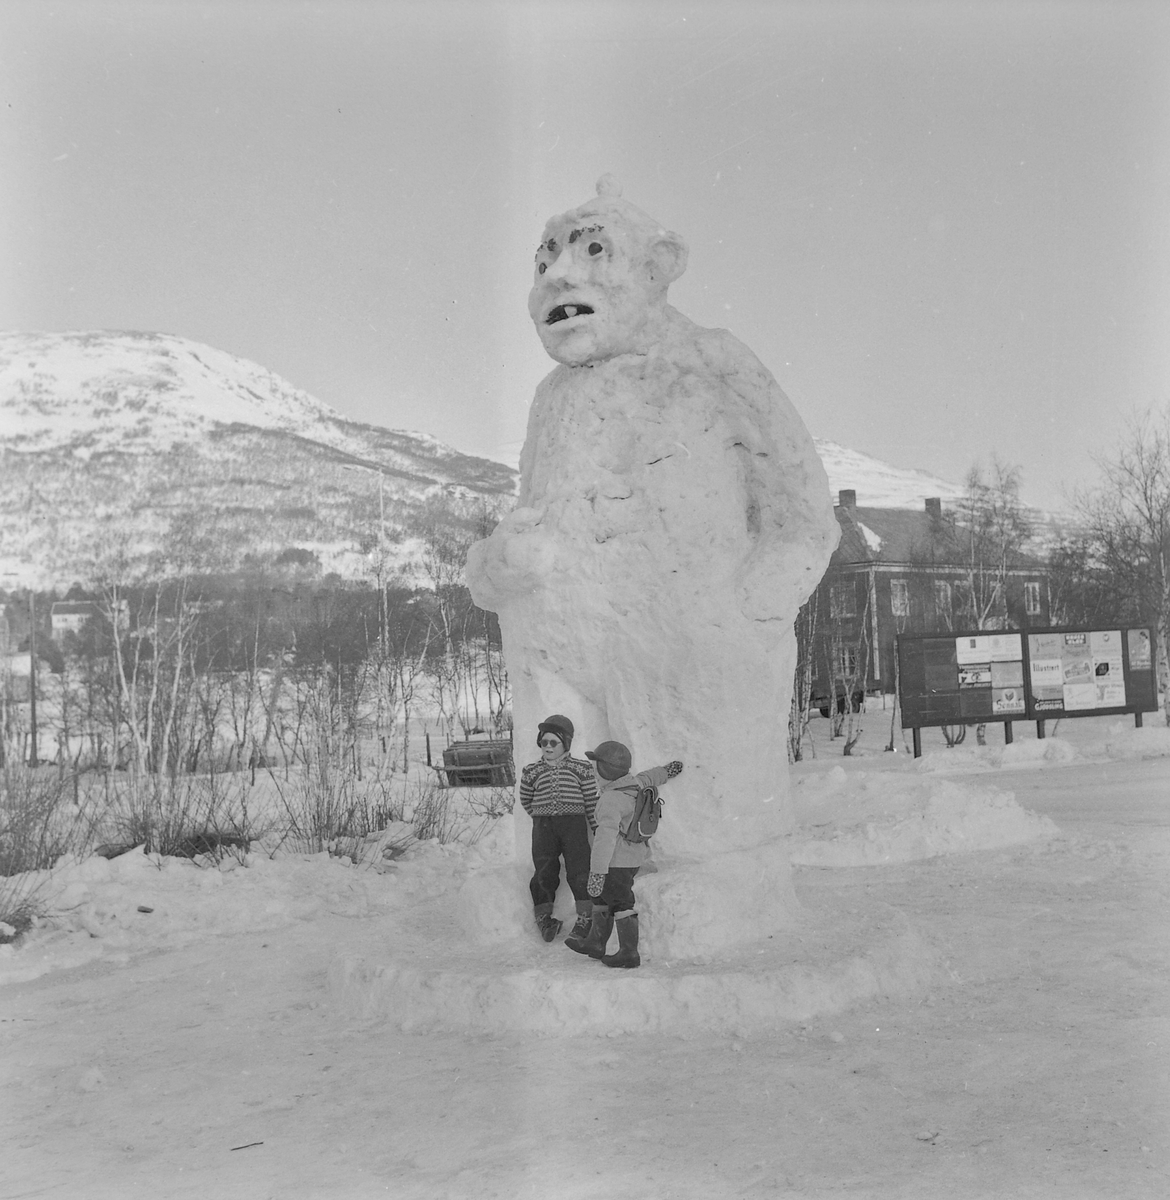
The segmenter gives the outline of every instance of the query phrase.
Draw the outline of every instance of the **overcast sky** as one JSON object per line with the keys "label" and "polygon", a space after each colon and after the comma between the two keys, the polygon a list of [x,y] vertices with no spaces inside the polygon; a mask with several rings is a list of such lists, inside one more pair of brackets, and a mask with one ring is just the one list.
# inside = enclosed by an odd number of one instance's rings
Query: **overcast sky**
{"label": "overcast sky", "polygon": [[1111,446],[1126,414],[1170,402],[1170,6],[1163,3],[885,3],[457,2],[0,2],[0,328],[30,330],[129,329],[169,331],[259,362],[354,419],[427,432],[465,451],[515,461],[534,387],[550,367],[525,312],[534,253],[546,217],[588,200],[601,173],[616,173],[628,198],[689,241],[690,265],[670,300],[699,324],[730,328],[768,365],[816,435],[955,480],[994,453],[1022,468],[1027,499],[1057,506],[1063,487],[1096,477],[1090,456]]}

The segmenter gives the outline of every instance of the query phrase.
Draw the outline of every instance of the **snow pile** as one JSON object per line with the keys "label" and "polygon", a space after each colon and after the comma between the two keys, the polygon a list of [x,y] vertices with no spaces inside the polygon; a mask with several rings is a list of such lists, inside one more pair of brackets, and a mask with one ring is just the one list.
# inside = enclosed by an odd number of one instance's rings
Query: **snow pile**
{"label": "snow pile", "polygon": [[[1109,729],[1105,746],[1105,754],[1112,759],[1132,759],[1170,757],[1170,726],[1159,724],[1137,728],[1123,722],[1119,722]],[[1160,721],[1161,714],[1154,714],[1155,718]]]}
{"label": "snow pile", "polygon": [[1170,726],[1165,726],[1159,714],[1145,714],[1150,723],[1139,728],[1132,725],[1132,718],[1113,722],[1103,731],[1084,722],[1070,721],[1065,726],[1070,736],[1052,736],[1042,739],[1025,738],[1009,744],[969,745],[965,743],[915,760],[915,770],[925,774],[946,774],[1061,765],[1110,760],[1170,757]]}
{"label": "snow pile", "polygon": [[793,789],[798,828],[792,839],[792,864],[804,866],[849,867],[908,861],[1038,841],[1056,836],[1057,827],[1050,819],[1028,812],[1019,805],[1010,791],[885,771],[847,773],[840,765],[825,773],[804,775]]}
{"label": "snow pile", "polygon": [[377,852],[390,845],[396,855],[402,832],[392,829],[367,841],[355,857],[326,854],[270,856],[261,851],[224,857],[220,863],[145,854],[139,849],[109,860],[99,856],[61,862],[52,872],[39,872],[14,878],[13,885],[32,896],[48,914],[17,943],[0,945],[0,983],[21,981],[98,958],[125,961],[133,954],[176,947],[211,938],[280,929],[296,922],[340,916],[362,919],[408,910],[421,898],[429,900],[449,891],[468,872],[511,853],[511,833],[495,831],[473,847],[429,841],[415,844],[399,856],[387,859]]}
{"label": "snow pile", "polygon": [[801,931],[775,934],[760,947],[712,961],[684,962],[647,957],[637,972],[612,971],[590,959],[529,938],[478,956],[448,945],[425,945],[397,938],[375,957],[367,949],[336,954],[329,968],[328,988],[335,1002],[360,1019],[383,1019],[408,1033],[508,1031],[552,1035],[655,1033],[687,1035],[706,1030],[747,1037],[820,1014],[838,1012],[871,995],[918,995],[937,985],[945,974],[938,951],[895,909],[876,903],[864,914],[827,904],[804,912]]}
{"label": "snow pile", "polygon": [[[136,955],[314,923],[331,997],[341,1010],[415,1032],[508,1030],[589,1035],[644,1031],[683,1035],[704,1030],[746,1035],[842,1009],[872,995],[917,995],[936,985],[944,973],[939,949],[896,910],[820,887],[802,888],[751,942],[710,935],[739,922],[737,888],[720,874],[727,855],[695,860],[657,851],[657,868],[638,879],[643,970],[611,972],[595,961],[541,941],[533,924],[527,885],[530,865],[515,855],[517,821],[508,814],[491,822],[473,844],[410,841],[405,824],[313,856],[271,846],[213,862],[149,856],[138,849],[119,857],[63,861],[54,871],[8,881],[34,889],[48,914],[16,942],[0,947],[0,982],[16,982],[99,959],[115,965]],[[797,833],[752,852],[762,859],[788,849],[799,866],[842,867],[896,862],[1032,841],[1053,835],[1053,822],[1021,810],[1009,792],[923,775],[903,760],[870,770],[816,763],[797,773]],[[575,907],[564,887],[556,914],[571,923]],[[788,878],[788,862],[771,864],[772,876]]]}
{"label": "snow pile", "polygon": [[1064,765],[1073,763],[1082,757],[1082,753],[1070,742],[1062,738],[1052,738],[1017,741],[999,748],[998,762],[1001,767],[1016,767],[1034,763],[1042,763],[1048,765]]}
{"label": "snow pile", "polygon": [[943,753],[926,756],[915,761],[915,768],[919,773],[932,774],[993,770],[1034,766],[1060,766],[1083,760],[1087,757],[1083,749],[1061,737],[1022,740],[1006,745],[968,746],[964,744],[949,748]]}

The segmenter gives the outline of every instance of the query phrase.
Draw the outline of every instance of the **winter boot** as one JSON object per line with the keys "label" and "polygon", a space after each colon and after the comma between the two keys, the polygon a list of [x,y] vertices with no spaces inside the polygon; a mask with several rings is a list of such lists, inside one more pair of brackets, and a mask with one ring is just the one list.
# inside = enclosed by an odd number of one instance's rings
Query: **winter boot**
{"label": "winter boot", "polygon": [[577,919],[570,936],[578,940],[583,940],[588,934],[591,927],[591,916],[593,905],[590,900],[576,901]]}
{"label": "winter boot", "polygon": [[544,942],[551,943],[558,935],[562,927],[562,922],[553,917],[551,904],[537,906],[535,913],[535,921]]}
{"label": "winter boot", "polygon": [[573,937],[566,938],[565,945],[572,950],[600,960],[605,953],[606,946],[613,928],[613,917],[608,907],[594,903],[592,907],[591,924],[588,934],[583,938]]}
{"label": "winter boot", "polygon": [[607,967],[636,968],[641,964],[638,950],[639,930],[637,913],[620,916],[616,922],[619,940],[619,949],[616,954],[603,956],[601,960]]}

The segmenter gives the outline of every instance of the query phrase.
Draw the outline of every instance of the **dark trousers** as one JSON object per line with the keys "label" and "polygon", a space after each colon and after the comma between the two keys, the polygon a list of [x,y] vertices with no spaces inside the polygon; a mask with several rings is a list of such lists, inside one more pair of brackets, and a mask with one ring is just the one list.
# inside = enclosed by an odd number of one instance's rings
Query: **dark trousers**
{"label": "dark trousers", "polygon": [[560,859],[564,859],[566,877],[575,899],[581,901],[589,901],[587,886],[591,852],[586,819],[583,813],[579,815],[534,816],[532,831],[532,855],[535,871],[529,886],[534,906],[553,905],[560,881]]}
{"label": "dark trousers", "polygon": [[609,907],[616,919],[622,912],[635,908],[636,899],[633,889],[633,882],[639,867],[610,867],[606,875],[601,896],[594,902]]}

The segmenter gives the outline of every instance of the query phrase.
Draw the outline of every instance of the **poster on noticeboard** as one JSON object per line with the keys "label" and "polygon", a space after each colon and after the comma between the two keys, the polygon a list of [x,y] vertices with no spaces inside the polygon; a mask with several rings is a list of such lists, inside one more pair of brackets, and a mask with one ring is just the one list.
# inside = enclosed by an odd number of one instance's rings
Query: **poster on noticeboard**
{"label": "poster on noticeboard", "polygon": [[[1123,638],[1121,629],[1032,633],[1028,635],[1029,671],[1034,710],[1039,714],[1088,712],[1092,710],[1124,708],[1129,704],[1123,658]],[[1149,662],[1148,631],[1141,631],[1147,634],[1146,661]]]}

